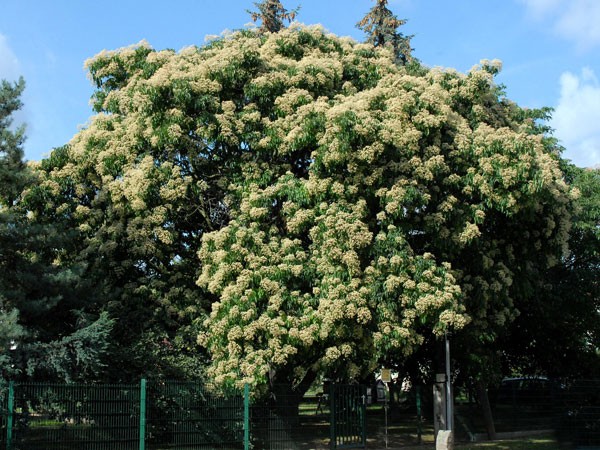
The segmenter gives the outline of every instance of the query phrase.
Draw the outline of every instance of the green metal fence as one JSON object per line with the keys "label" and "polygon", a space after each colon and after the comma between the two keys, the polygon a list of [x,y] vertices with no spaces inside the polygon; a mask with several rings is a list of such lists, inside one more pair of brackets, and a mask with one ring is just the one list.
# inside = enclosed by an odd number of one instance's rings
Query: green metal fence
{"label": "green metal fence", "polygon": [[[364,448],[367,443],[366,421],[369,420],[369,446],[382,446],[382,428],[387,419],[381,406],[373,404],[365,408],[365,389],[359,386],[317,385],[303,395],[280,386],[264,396],[253,395],[247,385],[243,391],[224,391],[208,384],[188,382],[147,382],[142,379],[140,383],[112,385],[34,383],[12,383],[0,388],[0,419],[2,424],[0,450],[105,450],[168,450],[222,449],[233,450],[281,450],[323,448]],[[414,405],[405,410],[392,411],[389,420],[404,437],[394,442],[414,442],[406,433],[416,434],[418,428],[410,420],[415,414]]]}
{"label": "green metal fence", "polygon": [[[526,433],[548,431],[553,432],[561,443],[562,448],[588,448],[600,449],[600,380],[578,380],[560,381],[535,378],[517,378],[505,380],[499,388],[490,392],[490,401],[496,432],[501,433],[521,432]],[[459,438],[466,439],[486,432],[480,405],[473,399],[456,401],[455,415],[457,426],[455,430]]]}
{"label": "green metal fence", "polygon": [[118,448],[123,450],[138,449],[140,441],[140,385],[98,385],[38,383],[16,384],[11,383],[8,391],[7,408],[6,449],[11,450],[54,450],[71,449],[100,450],[106,448]]}
{"label": "green metal fence", "polygon": [[148,388],[146,435],[146,449],[240,449],[244,448],[245,432],[245,396],[238,391],[225,392],[210,385],[186,382],[151,383]]}
{"label": "green metal fence", "polygon": [[142,379],[139,384],[116,384],[112,385],[31,383],[10,383],[4,388],[0,388],[0,418],[2,425],[0,440],[0,450],[101,450],[230,449],[248,449],[250,440],[249,427],[249,389],[242,392],[225,392],[204,384],[175,382],[161,383],[148,383]]}
{"label": "green metal fence", "polygon": [[556,402],[555,429],[561,442],[571,444],[574,448],[589,449],[600,449],[600,380],[579,380],[559,385],[555,394]]}
{"label": "green metal fence", "polygon": [[330,445],[332,449],[339,449],[362,448],[366,447],[366,405],[367,401],[366,390],[365,386],[355,385],[338,385],[332,384],[330,389],[331,426],[331,436]]}

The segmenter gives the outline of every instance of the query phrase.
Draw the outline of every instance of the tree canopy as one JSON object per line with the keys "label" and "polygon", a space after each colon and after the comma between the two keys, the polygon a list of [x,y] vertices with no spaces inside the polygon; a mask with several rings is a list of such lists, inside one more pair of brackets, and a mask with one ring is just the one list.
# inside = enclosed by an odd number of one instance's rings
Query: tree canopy
{"label": "tree canopy", "polygon": [[[342,377],[359,377],[386,358],[400,358],[416,349],[426,336],[465,326],[493,336],[515,317],[515,296],[540,267],[557,262],[566,243],[571,195],[558,166],[556,150],[539,132],[532,117],[505,98],[492,79],[499,66],[488,61],[464,75],[451,70],[397,67],[393,52],[325,34],[320,28],[291,27],[272,36],[240,31],[201,48],[156,52],[144,44],[99,55],[87,64],[98,89],[94,108],[101,113],[65,149],[65,164],[48,172],[45,189],[68,179],[72,186],[64,208],[73,212],[92,252],[114,261],[110,276],[123,279],[122,304],[144,298],[149,308],[176,322],[187,315],[201,322],[209,302],[213,304],[199,339],[211,355],[209,374],[221,381],[266,382],[269,376],[285,381],[317,370]],[[199,288],[189,282],[197,276]]]}
{"label": "tree canopy", "polygon": [[[524,110],[508,100],[493,79],[500,69],[498,61],[483,61],[466,74],[449,69],[430,69],[417,64],[399,66],[397,47],[336,37],[317,27],[292,26],[274,33],[241,30],[197,48],[155,51],[146,43],[100,54],[86,63],[96,88],[93,101],[96,114],[81,132],[37,167],[39,183],[27,192],[28,206],[36,217],[54,221],[73,233],[65,263],[82,269],[82,278],[91,283],[97,308],[117,320],[113,332],[123,360],[139,349],[140,367],[151,360],[179,373],[195,374],[206,361],[206,375],[222,384],[292,382],[313,378],[318,373],[342,379],[363,378],[381,364],[398,363],[448,330],[456,331],[479,352],[482,343],[494,342],[530,297],[543,272],[560,261],[566,251],[574,193],[564,179],[555,143],[544,135],[535,112]],[[180,355],[166,363],[162,355]],[[196,351],[196,338],[207,354]]]}

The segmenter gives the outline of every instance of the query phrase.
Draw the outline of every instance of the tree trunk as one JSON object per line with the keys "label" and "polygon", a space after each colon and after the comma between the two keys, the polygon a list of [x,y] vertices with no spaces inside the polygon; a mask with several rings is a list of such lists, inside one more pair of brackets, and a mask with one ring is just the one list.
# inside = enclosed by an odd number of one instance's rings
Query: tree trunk
{"label": "tree trunk", "polygon": [[486,431],[490,440],[495,440],[497,436],[496,435],[494,421],[488,395],[487,387],[483,380],[478,380],[476,386],[477,391],[477,395],[482,411],[485,423]]}
{"label": "tree trunk", "polygon": [[284,379],[280,384],[276,381],[272,384],[271,389],[272,396],[271,400],[271,404],[278,417],[284,420],[283,421],[289,425],[296,426],[299,424],[299,407],[304,395],[315,380],[317,375],[316,372],[309,371],[300,384],[295,386],[290,382]]}

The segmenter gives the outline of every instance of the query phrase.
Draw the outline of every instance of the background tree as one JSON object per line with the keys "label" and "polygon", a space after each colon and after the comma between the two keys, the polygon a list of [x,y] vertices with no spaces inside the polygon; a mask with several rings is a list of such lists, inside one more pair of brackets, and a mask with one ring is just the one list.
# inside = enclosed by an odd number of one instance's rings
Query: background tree
{"label": "background tree", "polygon": [[505,375],[541,375],[553,378],[592,378],[600,376],[600,287],[598,275],[600,271],[600,171],[596,169],[585,169],[563,162],[566,180],[579,191],[569,242],[569,254],[546,273],[530,301],[519,307],[520,314],[501,343]]}
{"label": "background tree", "polygon": [[258,10],[259,11],[253,11],[247,10],[254,22],[260,21],[261,23],[259,30],[265,32],[278,33],[284,26],[284,21],[292,22],[298,13],[299,7],[289,12],[285,9],[279,0],[263,0],[260,2],[254,3]]}
{"label": "background tree", "polygon": [[398,28],[406,24],[406,19],[398,19],[387,7],[388,0],[375,0],[376,4],[362,20],[358,22],[357,27],[362,30],[367,34],[367,42],[377,47],[390,47],[399,63],[406,64],[412,60],[412,50],[410,42],[412,35],[407,36],[397,30]]}
{"label": "background tree", "polygon": [[90,315],[85,310],[86,302],[82,294],[83,287],[78,276],[78,267],[63,264],[62,256],[69,234],[60,232],[59,225],[39,224],[24,198],[24,193],[35,185],[36,180],[30,169],[23,161],[24,125],[15,129],[11,126],[13,113],[21,107],[20,97],[25,85],[21,78],[17,83],[12,84],[5,81],[0,85],[0,317],[0,326],[3,330],[3,340],[0,344],[0,375],[4,378],[30,377],[38,379],[55,379],[68,380],[94,377],[101,370],[108,343],[111,322],[106,315]]}

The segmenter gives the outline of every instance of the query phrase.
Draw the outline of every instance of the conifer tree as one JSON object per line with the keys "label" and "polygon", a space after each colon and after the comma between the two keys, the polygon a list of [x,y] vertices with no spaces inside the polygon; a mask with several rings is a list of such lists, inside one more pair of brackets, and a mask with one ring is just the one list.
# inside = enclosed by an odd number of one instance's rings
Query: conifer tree
{"label": "conifer tree", "polygon": [[387,7],[388,0],[376,0],[376,4],[362,20],[357,23],[357,27],[367,33],[367,41],[377,47],[388,46],[392,48],[398,62],[404,65],[412,60],[410,41],[413,35],[406,36],[402,33],[398,31],[399,27],[405,25],[407,21],[404,19],[398,19]]}
{"label": "conifer tree", "polygon": [[36,179],[30,167],[23,159],[24,152],[25,126],[12,128],[13,114],[23,106],[20,97],[26,84],[21,79],[13,84],[3,80],[0,84],[0,379],[30,377],[41,379],[73,380],[94,376],[102,365],[101,360],[107,349],[112,322],[106,314],[90,314],[87,291],[78,275],[78,265],[64,262],[67,245],[73,235],[61,227],[59,214],[44,221],[37,220],[26,199],[27,192],[35,188]]}
{"label": "conifer tree", "polygon": [[261,21],[260,32],[270,32],[275,33],[279,31],[283,28],[285,19],[290,22],[293,21],[299,9],[299,7],[291,11],[287,11],[279,0],[263,0],[255,4],[259,11],[248,11],[251,15],[251,17],[254,22]]}
{"label": "conifer tree", "polygon": [[11,206],[15,201],[25,182],[25,165],[23,161],[23,152],[22,145],[25,139],[25,128],[23,125],[14,130],[11,129],[13,112],[21,108],[22,104],[20,98],[25,86],[24,80],[22,78],[13,85],[3,79],[0,85],[0,203],[3,205]]}
{"label": "conifer tree", "polygon": [[[21,107],[20,96],[24,88],[24,82],[21,78],[17,83],[13,84],[3,80],[0,85],[0,268],[4,269],[9,262],[12,249],[8,246],[14,234],[10,232],[14,221],[8,207],[15,203],[17,179],[23,172],[22,154],[23,155],[22,145],[24,138],[24,126],[12,131],[12,113]],[[15,341],[23,335],[23,329],[18,323],[18,310],[6,304],[4,292],[6,284],[0,279],[0,380],[15,375],[9,360],[10,351]]]}

